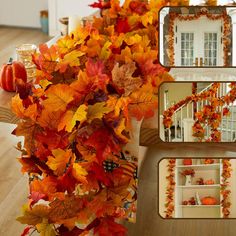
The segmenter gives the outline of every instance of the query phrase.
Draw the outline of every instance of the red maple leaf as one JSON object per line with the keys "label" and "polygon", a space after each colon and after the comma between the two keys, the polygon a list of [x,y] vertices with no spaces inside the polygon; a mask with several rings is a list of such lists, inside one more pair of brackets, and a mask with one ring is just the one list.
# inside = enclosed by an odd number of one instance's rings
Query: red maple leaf
{"label": "red maple leaf", "polygon": [[134,0],[135,1],[131,1],[129,5],[130,9],[134,12],[140,15],[141,15],[147,11],[147,8],[145,3],[140,1]]}
{"label": "red maple leaf", "polygon": [[42,193],[38,192],[32,191],[29,197],[30,201],[30,207],[31,207],[40,200],[43,199],[45,200],[46,199],[46,195]]}
{"label": "red maple leaf", "polygon": [[93,162],[90,168],[90,174],[91,172],[94,174],[90,175],[92,174],[89,175],[94,176],[94,178],[101,182],[105,185],[107,186],[111,186],[112,184],[112,183],[109,177],[105,172],[103,166],[98,165],[97,163]]}
{"label": "red maple leaf", "polygon": [[74,190],[77,183],[77,180],[73,177],[72,173],[72,169],[70,166],[66,172],[66,173],[58,178],[58,183],[59,181],[58,188],[58,192],[63,192],[68,191],[68,193],[72,193]]}
{"label": "red maple leaf", "polygon": [[50,150],[51,150],[59,148],[63,149],[66,148],[69,142],[67,136],[66,132],[65,131],[55,132],[55,130],[45,130],[43,133],[39,134],[36,136],[36,140],[41,143]]}
{"label": "red maple leaf", "polygon": [[110,8],[111,4],[110,5],[110,1],[100,0],[97,1],[99,2],[95,2],[89,5],[89,6],[93,8],[106,9]]}
{"label": "red maple leaf", "polygon": [[94,234],[98,234],[100,236],[108,236],[106,235],[113,236],[125,236],[127,232],[127,229],[123,226],[120,224],[116,223],[112,217],[108,217],[100,220],[100,224],[96,227],[94,229]]}
{"label": "red maple leaf", "polygon": [[119,18],[117,21],[116,28],[115,26],[116,32],[120,33],[118,34],[122,33],[126,33],[130,31],[131,30],[130,26],[128,22],[128,19],[127,18],[123,19]]}
{"label": "red maple leaf", "polygon": [[107,130],[109,129],[101,128],[100,128],[91,135],[87,141],[85,141],[85,144],[91,147],[95,148],[96,152],[96,156],[100,164],[104,160],[112,153],[118,153],[118,152],[120,149],[119,145],[116,142],[113,135]]}

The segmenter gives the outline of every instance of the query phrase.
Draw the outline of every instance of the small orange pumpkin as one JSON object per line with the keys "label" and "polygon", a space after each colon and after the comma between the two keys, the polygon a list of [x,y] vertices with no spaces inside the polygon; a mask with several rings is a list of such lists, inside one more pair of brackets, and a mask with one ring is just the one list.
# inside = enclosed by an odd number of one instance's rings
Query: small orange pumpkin
{"label": "small orange pumpkin", "polygon": [[205,185],[211,185],[215,184],[214,180],[210,179],[205,181]]}
{"label": "small orange pumpkin", "polygon": [[23,64],[23,63],[16,61],[13,62],[12,58],[10,58],[9,63],[3,65],[0,71],[0,87],[6,91],[12,92],[16,91],[16,81],[19,79],[23,80],[25,83],[27,80],[27,75],[25,67]]}
{"label": "small orange pumpkin", "polygon": [[213,197],[207,196],[209,197],[205,197],[201,199],[202,206],[203,205],[216,205],[217,203],[217,199]]}
{"label": "small orange pumpkin", "polygon": [[192,165],[192,159],[184,159],[183,161],[183,165]]}

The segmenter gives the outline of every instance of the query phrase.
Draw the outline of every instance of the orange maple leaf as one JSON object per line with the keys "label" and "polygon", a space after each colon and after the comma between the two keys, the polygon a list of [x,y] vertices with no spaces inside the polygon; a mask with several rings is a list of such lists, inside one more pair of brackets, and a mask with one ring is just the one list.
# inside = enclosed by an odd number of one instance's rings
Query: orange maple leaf
{"label": "orange maple leaf", "polygon": [[49,111],[59,111],[57,110],[65,111],[68,104],[73,101],[75,94],[74,90],[69,86],[65,84],[58,84],[50,87],[46,92],[47,99],[43,101],[43,106]]}
{"label": "orange maple leaf", "polygon": [[53,170],[56,175],[62,175],[64,172],[66,168],[66,166],[69,162],[70,159],[72,155],[72,151],[71,150],[67,150],[65,151],[59,148],[52,151],[53,156],[49,156],[46,164]]}

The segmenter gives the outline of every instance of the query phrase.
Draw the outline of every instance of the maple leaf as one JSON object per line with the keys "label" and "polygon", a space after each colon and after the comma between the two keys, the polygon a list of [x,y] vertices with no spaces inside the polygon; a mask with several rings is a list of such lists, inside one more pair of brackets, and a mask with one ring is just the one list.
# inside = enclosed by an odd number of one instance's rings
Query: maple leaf
{"label": "maple leaf", "polygon": [[37,122],[41,127],[46,128],[53,130],[53,129],[57,129],[58,126],[61,119],[61,117],[63,113],[61,110],[55,111],[50,111],[46,109],[43,109],[38,119],[37,118]]}
{"label": "maple leaf", "polygon": [[35,121],[38,114],[37,108],[37,104],[34,104],[30,105],[26,108],[24,107],[23,102],[20,98],[19,94],[18,94],[12,98],[11,103],[11,108],[14,113],[20,118],[30,118],[31,120]]}
{"label": "maple leaf", "polygon": [[95,89],[96,87],[100,89],[105,90],[108,83],[110,79],[107,74],[104,73],[104,64],[101,60],[93,61],[90,59],[89,59],[86,64],[86,71],[87,75],[89,78],[94,77],[96,77],[92,79],[93,81]]}
{"label": "maple leaf", "polygon": [[71,67],[76,67],[80,66],[80,57],[81,57],[86,53],[76,50],[74,50],[70,52],[65,55],[63,59],[59,62],[56,68],[57,71],[59,68],[60,73],[64,73],[69,65]]}
{"label": "maple leaf", "polygon": [[69,142],[67,133],[64,131],[57,132],[54,130],[45,129],[43,132],[37,134],[36,137],[35,136],[37,142],[42,144],[46,147],[51,151],[51,150],[59,148],[64,149],[68,146]]}
{"label": "maple leaf", "polygon": [[50,176],[49,178],[49,176],[42,179],[43,180],[34,179],[30,184],[30,192],[33,193],[33,192],[38,193],[41,195],[47,196],[50,199],[51,196],[55,196],[54,195],[57,191],[58,180],[54,177]]}
{"label": "maple leaf", "polygon": [[23,173],[27,173],[42,174],[42,172],[38,166],[36,164],[34,158],[27,158],[29,157],[25,158],[23,157],[18,159],[19,161],[22,165],[21,172]]}
{"label": "maple leaf", "polygon": [[77,181],[74,177],[72,173],[72,168],[71,166],[67,169],[66,173],[59,177],[58,178],[58,191],[63,192],[67,191],[68,193],[72,193],[75,189],[76,183],[77,185]]}
{"label": "maple leaf", "polygon": [[65,129],[67,132],[70,125],[72,119],[74,115],[74,112],[71,110],[67,110],[63,115],[61,118],[57,128],[59,132],[60,131],[64,129],[65,128],[67,129]]}
{"label": "maple leaf", "polygon": [[28,121],[23,121],[19,123],[18,122],[17,128],[11,133],[17,136],[24,136],[24,147],[29,155],[33,152],[35,151],[35,138],[38,132],[38,126],[32,121],[30,121],[26,120]]}
{"label": "maple leaf", "polygon": [[59,148],[52,151],[53,156],[48,157],[48,160],[46,164],[53,170],[56,175],[62,175],[64,172],[66,167],[69,162],[70,159],[72,155],[72,151],[71,150],[67,150],[65,151]]}
{"label": "maple leaf", "polygon": [[68,53],[72,51],[79,45],[84,41],[82,39],[78,40],[73,39],[73,38],[68,35],[64,36],[66,37],[60,38],[57,42],[57,46],[56,44],[59,53],[63,55]]}
{"label": "maple leaf", "polygon": [[43,218],[47,218],[49,213],[49,209],[48,206],[47,206],[40,204],[39,205],[35,205],[32,209],[27,208],[24,212],[24,215],[17,218],[17,222],[18,221],[23,224],[34,225],[36,225],[42,222],[43,220]]}
{"label": "maple leaf", "polygon": [[57,110],[65,111],[67,106],[74,98],[73,96],[75,95],[74,91],[70,86],[63,84],[58,84],[50,87],[46,92],[47,99],[43,101],[43,106],[49,111],[59,111]]}
{"label": "maple leaf", "polygon": [[108,236],[106,235],[115,236],[125,236],[127,232],[127,229],[123,226],[120,224],[116,223],[112,217],[108,217],[104,218],[101,218],[100,223],[98,226],[94,228],[94,233],[99,235],[100,236]]}
{"label": "maple leaf", "polygon": [[139,77],[132,77],[132,76],[136,69],[135,62],[133,62],[122,65],[120,68],[118,64],[115,65],[112,71],[112,79],[115,85],[120,89],[124,90],[124,95],[126,96],[130,95],[130,93],[138,89],[142,84],[143,83],[141,78]]}
{"label": "maple leaf", "polygon": [[131,100],[129,97],[123,97],[118,98],[115,96],[109,96],[109,99],[107,101],[107,106],[113,108],[114,108],[114,115],[115,117],[119,117],[122,111],[124,114],[124,115],[128,121],[129,114],[128,113],[128,106]]}
{"label": "maple leaf", "polygon": [[28,83],[23,81],[23,80],[18,78],[15,82],[16,84],[16,92],[20,95],[18,96],[22,99],[24,99],[28,98],[29,95],[32,95],[32,83]]}
{"label": "maple leaf", "polygon": [[56,199],[49,204],[50,207],[49,218],[51,222],[57,222],[66,219],[68,219],[76,217],[83,207],[84,205],[84,200],[77,196],[70,196],[66,195],[64,200],[62,200]]}
{"label": "maple leaf", "polygon": [[55,71],[56,66],[58,62],[57,61],[58,57],[58,53],[56,47],[57,46],[52,45],[49,49],[48,46],[45,44],[40,44],[39,47],[40,54],[38,55],[36,54],[32,56],[33,60],[37,67],[37,69],[45,71],[50,74]]}
{"label": "maple leaf", "polygon": [[86,177],[88,174],[86,170],[78,163],[73,163],[72,175],[80,182],[85,183],[87,183]]}
{"label": "maple leaf", "polygon": [[88,59],[87,63],[86,64],[86,72],[89,77],[97,76],[101,76],[105,74],[103,74],[104,68],[104,63],[100,60],[96,61],[92,61],[92,59]]}
{"label": "maple leaf", "polygon": [[111,53],[111,51],[110,47],[112,44],[111,42],[107,41],[102,48],[101,51],[99,58],[102,60],[106,60],[110,57]]}
{"label": "maple leaf", "polygon": [[31,207],[40,200],[43,199],[47,198],[46,197],[46,195],[42,193],[38,192],[32,191],[29,197],[30,201],[30,207]]}
{"label": "maple leaf", "polygon": [[40,223],[36,225],[36,227],[38,231],[40,234],[40,236],[55,236],[57,235],[54,229],[54,228],[53,224],[49,224],[47,219],[42,219],[44,220]]}
{"label": "maple leaf", "polygon": [[[106,174],[104,170],[103,166],[102,166],[95,162],[93,162],[90,167],[89,172],[90,174],[90,170],[94,175],[94,180],[95,179],[102,182],[105,186],[110,186],[112,185],[112,181],[110,179]],[[93,176],[90,175],[90,177],[93,177]]]}
{"label": "maple leaf", "polygon": [[80,94],[84,95],[89,93],[90,91],[95,90],[96,86],[95,84],[94,86],[94,81],[93,77],[89,77],[86,72],[80,71],[78,75],[78,80],[77,80],[70,84],[70,87],[74,90]]}
{"label": "maple leaf", "polygon": [[96,152],[96,156],[98,160],[100,163],[104,160],[112,153],[118,153],[118,152],[120,149],[119,145],[115,141],[113,136],[107,129],[103,128],[96,130],[88,139],[85,143],[85,144],[94,148],[95,148]]}
{"label": "maple leaf", "polygon": [[96,103],[93,105],[89,105],[88,108],[87,120],[89,123],[93,121],[91,120],[98,119],[102,119],[105,114],[107,114],[112,111],[112,108],[106,107],[106,103],[104,102],[99,102],[101,103]]}
{"label": "maple leaf", "polygon": [[72,121],[67,121],[69,122],[66,126],[66,131],[71,132],[74,127],[78,121],[80,125],[86,120],[87,116],[87,107],[84,103],[82,106],[81,104],[74,114],[71,120]]}
{"label": "maple leaf", "polygon": [[119,123],[114,129],[116,135],[126,143],[130,140],[129,139],[126,135],[122,134],[123,131],[126,131],[127,127],[126,126],[126,120],[123,118],[122,118]]}
{"label": "maple leaf", "polygon": [[158,108],[157,107],[157,96],[153,95],[151,85],[144,85],[143,88],[135,92],[130,95],[131,101],[129,105],[129,110],[131,115],[135,117],[136,117],[137,120],[141,120],[143,118],[149,118],[153,116],[154,114],[154,109]]}
{"label": "maple leaf", "polygon": [[95,2],[89,5],[90,7],[94,8],[105,9],[110,8],[111,4],[110,5],[110,1],[98,0],[98,2]]}
{"label": "maple leaf", "polygon": [[130,31],[131,30],[130,26],[128,22],[128,19],[126,18],[124,19],[118,18],[115,28],[117,33],[121,34],[122,33],[126,33]]}

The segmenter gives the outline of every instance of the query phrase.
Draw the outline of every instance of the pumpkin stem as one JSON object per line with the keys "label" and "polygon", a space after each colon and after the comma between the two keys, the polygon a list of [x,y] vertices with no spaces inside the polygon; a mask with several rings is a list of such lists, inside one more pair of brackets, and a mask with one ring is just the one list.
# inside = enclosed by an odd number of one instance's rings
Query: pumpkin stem
{"label": "pumpkin stem", "polygon": [[14,58],[10,57],[8,64],[12,64],[13,60],[13,59]]}

